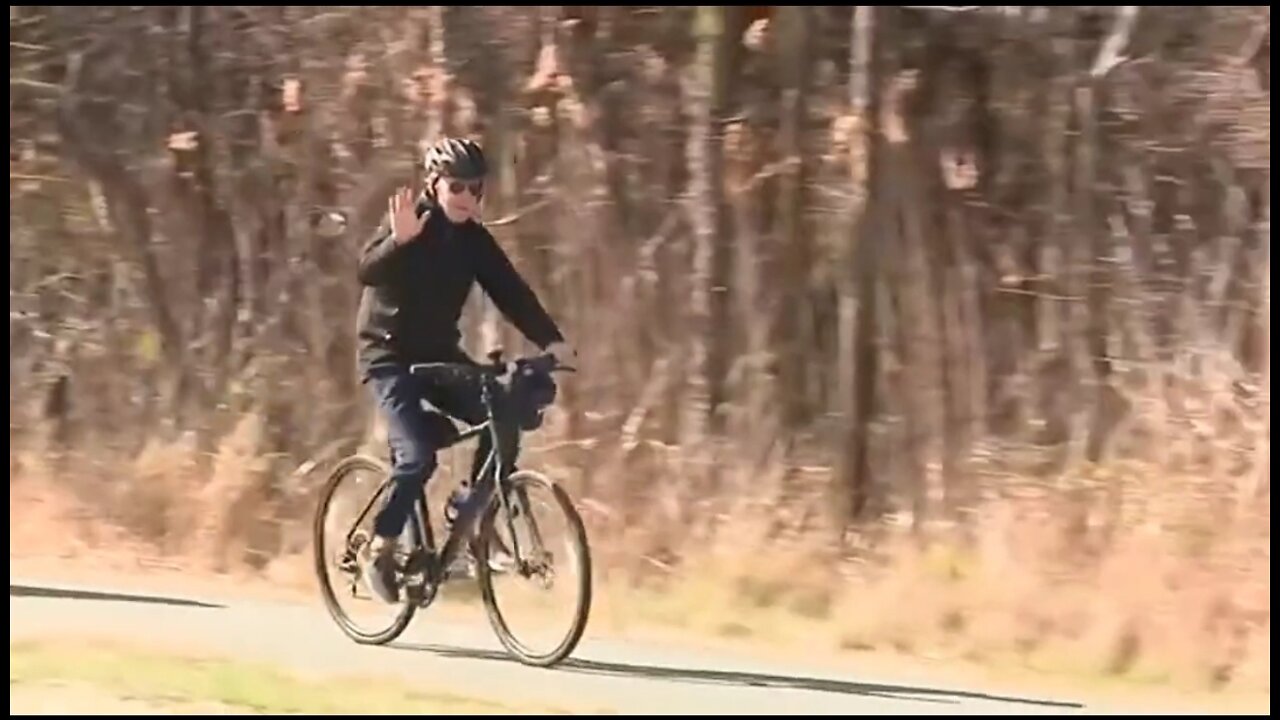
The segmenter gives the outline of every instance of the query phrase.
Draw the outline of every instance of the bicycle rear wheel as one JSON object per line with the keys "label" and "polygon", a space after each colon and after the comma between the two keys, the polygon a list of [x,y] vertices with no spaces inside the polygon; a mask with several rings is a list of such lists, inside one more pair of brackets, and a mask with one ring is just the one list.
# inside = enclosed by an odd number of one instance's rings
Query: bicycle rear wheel
{"label": "bicycle rear wheel", "polygon": [[[567,492],[541,474],[525,470],[512,474],[507,482],[511,524],[496,493],[482,520],[475,547],[479,583],[489,620],[502,645],[522,663],[547,668],[562,661],[574,651],[585,630],[592,599],[592,578],[590,554],[584,525]],[[521,601],[510,591],[529,584],[545,592]],[[528,610],[533,617],[533,628],[527,630],[512,620]],[[562,603],[542,596],[557,588],[571,595]],[[568,609],[568,621],[550,620],[549,615]],[[572,572],[573,577],[563,577],[559,565]],[[505,559],[511,561],[505,571],[500,567]],[[510,553],[518,557],[498,557]]]}
{"label": "bicycle rear wheel", "polygon": [[[366,456],[352,456],[339,463],[332,472],[322,491],[314,518],[313,533],[314,570],[327,611],[346,635],[360,644],[382,645],[396,639],[409,624],[418,607],[403,590],[399,605],[388,605],[376,598],[365,588],[358,569],[357,559],[364,550],[364,545],[372,536],[372,525],[381,495],[388,490],[388,467]],[[360,520],[361,528],[351,532],[362,509],[366,513]],[[409,551],[402,536],[402,551]],[[366,622],[365,615],[373,615],[373,620]],[[352,607],[345,606],[343,600],[350,600]],[[348,500],[347,493],[354,493],[355,498]],[[338,511],[351,510],[350,514]]]}

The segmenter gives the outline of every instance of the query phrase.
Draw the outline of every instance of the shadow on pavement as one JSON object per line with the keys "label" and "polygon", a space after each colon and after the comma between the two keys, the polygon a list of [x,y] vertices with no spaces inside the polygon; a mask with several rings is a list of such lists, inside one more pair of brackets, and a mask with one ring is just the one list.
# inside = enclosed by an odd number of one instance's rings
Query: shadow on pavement
{"label": "shadow on pavement", "polygon": [[[911,701],[954,704],[964,701],[980,701],[1021,704],[1060,708],[1084,708],[1079,703],[995,695],[988,693],[875,683],[870,683],[746,672],[609,662],[570,658],[554,670],[588,674],[622,676],[695,683],[737,685],[751,687],[795,689]],[[517,662],[514,658],[501,651],[449,647],[431,644],[395,643],[389,647],[405,650],[427,652],[442,656],[501,662]]]}
{"label": "shadow on pavement", "polygon": [[224,605],[193,600],[161,596],[139,595],[84,590],[18,585],[10,583],[10,597],[27,597],[143,603],[218,609],[224,609]]}

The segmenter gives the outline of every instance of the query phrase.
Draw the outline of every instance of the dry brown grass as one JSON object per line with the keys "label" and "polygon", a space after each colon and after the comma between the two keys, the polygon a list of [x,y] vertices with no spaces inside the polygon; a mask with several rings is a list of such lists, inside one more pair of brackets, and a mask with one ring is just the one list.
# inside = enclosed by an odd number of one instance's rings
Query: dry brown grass
{"label": "dry brown grass", "polygon": [[[1069,500],[1047,494],[1043,497],[1001,499],[972,541],[924,540],[905,533],[891,533],[875,547],[874,559],[841,557],[820,540],[823,534],[763,541],[739,530],[748,520],[727,527],[718,546],[688,554],[678,568],[662,574],[640,567],[613,575],[633,613],[691,630],[812,646],[816,642],[851,650],[888,650],[1095,676],[1115,676],[1208,689],[1231,687],[1269,690],[1269,507],[1245,506],[1210,539],[1180,527],[1159,527],[1144,521],[1115,531],[1105,551],[1088,558],[1073,557],[1068,547],[1081,541],[1068,521]],[[648,591],[636,596],[633,584]]]}
{"label": "dry brown grass", "polygon": [[[828,482],[797,482],[795,473],[726,474],[718,500],[698,500],[696,483],[681,483],[696,455],[658,449],[612,465],[627,479],[610,487],[634,488],[629,501],[585,493],[561,456],[532,449],[533,463],[566,480],[578,496],[589,527],[599,578],[600,622],[622,625],[654,623],[707,634],[777,643],[819,643],[831,649],[895,651],[1204,688],[1270,690],[1269,495],[1241,494],[1240,483],[1198,473],[1191,464],[1178,473],[1156,463],[1118,463],[1031,481],[1000,479],[1000,493],[986,493],[964,526],[940,524],[915,530],[888,521],[837,544],[822,495],[800,489],[826,487]],[[307,523],[323,470],[281,481],[258,451],[261,422],[246,415],[207,459],[187,443],[148,444],[136,457],[119,459],[83,452],[57,456],[37,447],[11,450],[11,555],[55,548],[70,553],[105,547],[181,563],[186,569],[251,572],[297,588],[311,584]]]}

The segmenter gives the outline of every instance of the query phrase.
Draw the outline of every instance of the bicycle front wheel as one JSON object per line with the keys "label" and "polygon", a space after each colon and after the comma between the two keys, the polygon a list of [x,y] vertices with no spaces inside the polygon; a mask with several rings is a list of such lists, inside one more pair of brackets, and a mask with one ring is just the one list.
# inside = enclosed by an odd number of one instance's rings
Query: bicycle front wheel
{"label": "bicycle front wheel", "polygon": [[591,559],[584,525],[567,492],[541,474],[531,471],[519,471],[506,480],[508,514],[496,492],[482,520],[475,547],[479,583],[489,620],[504,648],[523,663],[546,668],[562,661],[574,651],[585,630],[592,599]]}

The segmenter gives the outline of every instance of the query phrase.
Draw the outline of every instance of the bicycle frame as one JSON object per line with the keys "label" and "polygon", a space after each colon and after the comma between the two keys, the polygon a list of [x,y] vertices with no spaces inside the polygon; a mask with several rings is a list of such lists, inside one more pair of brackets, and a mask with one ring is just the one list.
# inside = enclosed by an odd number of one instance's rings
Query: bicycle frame
{"label": "bicycle frame", "polygon": [[[469,538],[473,524],[488,507],[496,490],[503,489],[498,494],[512,542],[514,557],[521,558],[510,505],[511,501],[504,485],[511,471],[502,461],[510,449],[517,447],[522,433],[519,425],[496,408],[494,400],[502,390],[496,379],[482,374],[481,390],[482,402],[488,416],[486,420],[460,433],[447,447],[451,447],[486,432],[490,432],[491,448],[482,465],[469,495],[451,529],[441,552],[435,554],[435,545],[426,498],[425,485],[415,507],[413,527],[416,547],[406,569],[406,574],[425,569],[430,584],[434,585],[442,580],[445,569],[452,563],[465,538]],[[357,529],[374,506],[393,485],[389,477],[372,496],[347,532],[346,543],[349,548]],[[530,528],[536,547],[541,545],[541,535],[531,521]]]}

